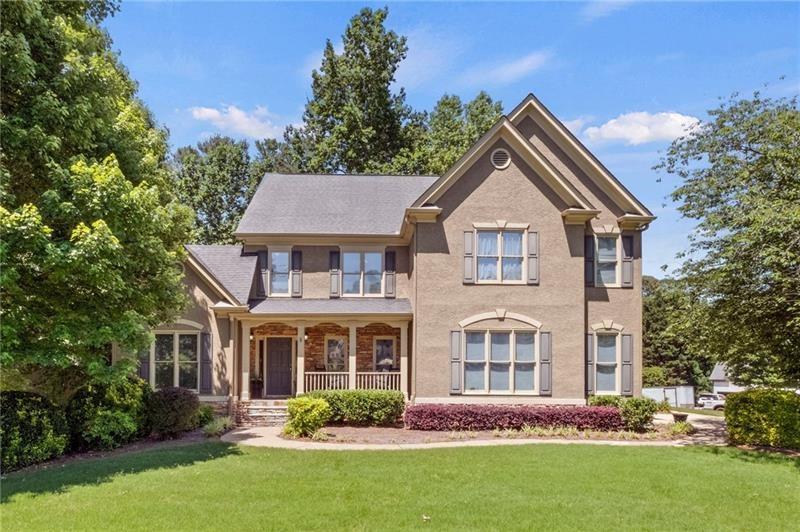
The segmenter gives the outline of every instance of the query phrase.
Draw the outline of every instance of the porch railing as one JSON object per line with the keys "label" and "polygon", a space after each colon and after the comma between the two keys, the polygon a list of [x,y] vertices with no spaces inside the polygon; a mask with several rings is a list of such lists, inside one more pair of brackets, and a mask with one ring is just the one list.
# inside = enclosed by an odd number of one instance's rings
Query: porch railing
{"label": "porch railing", "polygon": [[349,385],[349,376],[348,372],[305,372],[305,392],[311,392],[317,390],[348,389]]}
{"label": "porch railing", "polygon": [[356,388],[361,389],[396,390],[401,392],[401,381],[400,372],[357,372],[356,377]]}

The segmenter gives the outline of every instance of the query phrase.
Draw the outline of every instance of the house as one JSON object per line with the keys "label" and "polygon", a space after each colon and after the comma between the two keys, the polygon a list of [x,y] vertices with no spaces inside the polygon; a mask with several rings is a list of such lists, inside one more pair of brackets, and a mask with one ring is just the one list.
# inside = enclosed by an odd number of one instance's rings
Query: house
{"label": "house", "polygon": [[139,374],[156,387],[178,385],[197,390],[203,400],[248,404],[257,399],[292,396],[320,389],[390,389],[402,391],[410,401],[451,403],[584,404],[591,394],[639,395],[641,391],[641,262],[642,234],[655,217],[531,94],[508,115],[502,117],[442,176],[328,175],[265,175],[235,233],[241,245],[189,245],[184,277],[193,304],[178,321],[156,328],[154,345],[140,356]]}
{"label": "house", "polygon": [[717,394],[724,394],[743,391],[747,388],[733,383],[729,380],[725,364],[721,363],[716,363],[711,373],[710,377],[713,387],[713,392]]}

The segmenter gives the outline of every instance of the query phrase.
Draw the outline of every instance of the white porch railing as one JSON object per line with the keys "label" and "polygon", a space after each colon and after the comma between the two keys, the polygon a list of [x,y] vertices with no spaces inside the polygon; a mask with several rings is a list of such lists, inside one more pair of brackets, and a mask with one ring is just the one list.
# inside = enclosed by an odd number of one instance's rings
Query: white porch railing
{"label": "white porch railing", "polygon": [[398,370],[391,372],[357,372],[356,377],[356,388],[361,389],[396,390],[401,392],[401,374]]}
{"label": "white porch railing", "polygon": [[310,392],[318,390],[343,389],[348,389],[348,384],[349,376],[348,372],[306,372],[304,381],[305,387],[305,392]]}

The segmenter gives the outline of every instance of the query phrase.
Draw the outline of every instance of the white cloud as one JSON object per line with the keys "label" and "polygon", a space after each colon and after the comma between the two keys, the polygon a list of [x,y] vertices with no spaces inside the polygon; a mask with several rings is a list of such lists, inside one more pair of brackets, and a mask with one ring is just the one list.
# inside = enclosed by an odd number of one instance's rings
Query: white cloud
{"label": "white cloud", "polygon": [[593,0],[584,4],[579,13],[581,19],[585,22],[590,22],[610,15],[631,5],[634,0]]}
{"label": "white cloud", "polygon": [[400,63],[396,76],[396,84],[402,87],[411,88],[423,86],[452,73],[457,58],[461,56],[465,50],[464,37],[446,32],[433,29],[428,26],[420,26],[403,33],[407,36],[408,53],[406,59]]}
{"label": "white cloud", "polygon": [[674,112],[661,112],[657,113],[641,112],[633,112],[621,115],[601,125],[587,128],[584,132],[585,137],[591,141],[623,141],[630,145],[637,145],[657,141],[671,141],[683,135],[693,127],[699,123],[698,118]]}
{"label": "white cloud", "polygon": [[519,80],[544,67],[552,59],[552,53],[547,50],[538,50],[521,57],[504,62],[485,63],[467,71],[461,76],[461,82],[466,85],[505,85]]}
{"label": "white cloud", "polygon": [[271,113],[263,106],[257,106],[253,111],[249,113],[232,105],[227,105],[219,109],[207,107],[194,107],[190,109],[192,117],[196,120],[209,122],[225,133],[236,134],[256,139],[279,137],[283,131],[283,127],[275,123],[276,116]]}
{"label": "white cloud", "polygon": [[566,120],[561,122],[567,127],[567,129],[575,135],[579,136],[585,125],[586,125],[593,120],[593,116],[580,116],[572,120]]}

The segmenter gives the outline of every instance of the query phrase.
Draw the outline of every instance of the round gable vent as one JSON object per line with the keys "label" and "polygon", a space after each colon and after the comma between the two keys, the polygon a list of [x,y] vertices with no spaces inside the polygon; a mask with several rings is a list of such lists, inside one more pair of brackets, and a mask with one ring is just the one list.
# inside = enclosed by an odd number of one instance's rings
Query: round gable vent
{"label": "round gable vent", "polygon": [[491,157],[491,161],[494,167],[498,169],[504,169],[508,167],[510,163],[510,155],[508,151],[504,149],[497,149],[492,152]]}

